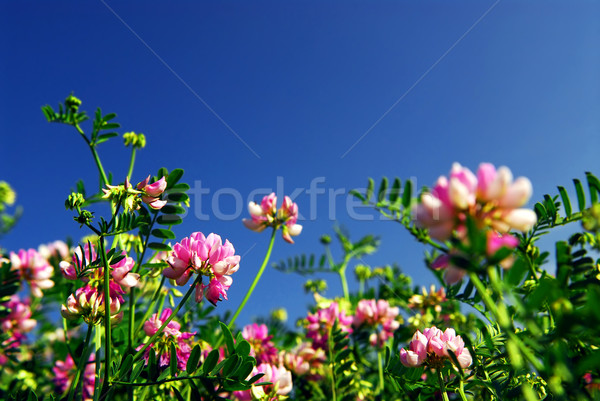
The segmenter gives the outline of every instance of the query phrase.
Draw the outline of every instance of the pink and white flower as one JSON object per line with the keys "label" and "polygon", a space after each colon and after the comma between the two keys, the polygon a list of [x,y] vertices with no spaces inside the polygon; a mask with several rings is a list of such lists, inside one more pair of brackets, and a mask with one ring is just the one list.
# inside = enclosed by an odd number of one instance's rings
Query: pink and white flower
{"label": "pink and white flower", "polygon": [[49,264],[47,260],[34,249],[23,250],[22,248],[18,253],[10,252],[10,259],[12,266],[12,270],[18,271],[21,278],[29,283],[31,292],[34,297],[41,298],[43,295],[42,290],[51,288],[55,285],[51,278],[54,271],[53,267]]}
{"label": "pink and white flower", "polygon": [[209,277],[209,281],[207,285],[200,283],[196,285],[196,301],[200,302],[205,296],[214,306],[222,297],[227,300],[227,292],[233,281],[230,276],[239,269],[240,256],[236,255],[233,245],[227,240],[223,243],[219,235],[212,233],[205,237],[202,232],[195,232],[175,245],[167,260],[169,266],[162,271],[167,278],[174,279],[177,285],[185,285],[193,273]]}
{"label": "pink and white flower", "polygon": [[356,327],[363,325],[372,327],[376,332],[371,334],[370,339],[371,346],[383,347],[386,342],[400,326],[400,322],[396,320],[399,314],[399,307],[390,307],[389,302],[385,300],[363,300],[359,301],[354,318],[353,325]]}
{"label": "pink and white flower", "polygon": [[297,204],[293,202],[289,196],[285,196],[281,207],[277,210],[277,198],[274,192],[264,197],[260,205],[253,202],[249,202],[248,209],[252,219],[243,219],[243,222],[246,227],[254,231],[259,232],[263,231],[266,227],[273,227],[275,230],[281,228],[284,240],[290,243],[294,243],[292,236],[296,236],[300,234],[302,230],[302,226],[297,224],[298,214],[298,208]]}
{"label": "pink and white flower", "polygon": [[142,201],[147,204],[153,209],[158,210],[167,204],[167,200],[161,200],[160,198],[162,194],[165,190],[167,186],[166,182],[165,177],[162,177],[157,181],[151,184],[148,184],[150,179],[150,174],[147,178],[139,183],[136,188],[142,192]]}
{"label": "pink and white flower", "polygon": [[424,329],[423,334],[417,329],[409,345],[409,350],[403,349],[400,350],[400,359],[402,364],[408,367],[416,367],[425,365],[436,369],[442,367],[446,360],[453,362],[449,352],[454,353],[461,368],[466,370],[472,363],[472,358],[461,337],[456,335],[454,329],[448,328],[443,332],[433,325],[433,327]]}
{"label": "pink and white flower", "polygon": [[317,312],[313,314],[308,314],[307,319],[308,323],[307,330],[307,337],[312,339],[314,347],[317,348],[328,349],[327,343],[328,341],[328,334],[337,319],[339,329],[344,332],[350,333],[353,331],[351,326],[353,322],[353,317],[348,315],[342,310],[337,302],[333,302],[326,308],[317,310]]}

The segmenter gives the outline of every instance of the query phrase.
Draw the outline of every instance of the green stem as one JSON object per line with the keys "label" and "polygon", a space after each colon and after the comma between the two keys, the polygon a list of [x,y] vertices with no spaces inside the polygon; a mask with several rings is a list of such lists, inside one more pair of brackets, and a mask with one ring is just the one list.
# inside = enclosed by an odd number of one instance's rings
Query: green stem
{"label": "green stem", "polygon": [[88,328],[81,356],[79,362],[77,366],[77,371],[75,377],[71,383],[69,394],[68,401],[73,401],[74,397],[77,392],[79,388],[79,384],[82,373],[85,369],[87,365],[87,359],[85,359],[89,357],[88,349],[93,327],[94,326],[88,325]]}
{"label": "green stem", "polygon": [[346,276],[346,271],[348,260],[345,259],[338,271],[340,278],[344,295],[344,297],[348,302],[349,300],[349,291]]}
{"label": "green stem", "polygon": [[202,279],[202,275],[199,274],[184,296],[179,304],[173,311],[169,317],[161,326],[153,336],[147,341],[145,346],[138,351],[134,356],[134,362],[140,359],[143,355],[146,349],[151,346],[155,339],[161,334],[164,329],[171,321],[177,314],[181,308],[187,301],[190,296],[195,289],[196,285],[200,283]]}
{"label": "green stem", "polygon": [[383,362],[382,351],[378,349],[377,355],[378,363],[379,383],[379,394],[383,395],[384,391],[384,385],[383,366]]}
{"label": "green stem", "polygon": [[99,242],[99,251],[102,258],[103,271],[104,275],[104,315],[105,337],[105,351],[104,380],[102,394],[108,389],[109,385],[111,361],[112,346],[111,339],[111,333],[110,300],[111,302],[110,293],[110,267],[107,260],[106,255],[104,241],[104,237],[100,235]]}
{"label": "green stem", "polygon": [[109,182],[106,175],[98,154],[96,150],[94,145],[90,142],[83,131],[79,126],[78,124],[74,124],[74,126],[77,130],[82,136],[88,145],[91,151],[96,164],[102,179],[103,183],[101,186],[109,184]]}
{"label": "green stem", "polygon": [[444,381],[441,370],[439,369],[437,369],[438,383],[439,381],[440,390],[442,395],[443,401],[449,401],[449,399],[446,390]]}
{"label": "green stem", "polygon": [[100,359],[100,352],[102,344],[102,334],[100,326],[95,326],[95,338],[94,342],[95,348],[95,378],[96,378],[94,386],[94,401],[98,401],[100,393],[99,389],[100,387],[100,379],[99,381],[100,373],[100,368],[101,364],[99,363]]}
{"label": "green stem", "polygon": [[234,323],[246,304],[263,273],[268,263],[274,245],[275,235],[277,230],[274,227],[271,237],[270,241],[265,257],[261,266],[251,285],[246,294],[244,298],[238,307],[236,311],[228,325],[230,329],[232,328]]}
{"label": "green stem", "polygon": [[134,167],[136,154],[136,147],[134,146],[132,146],[132,150],[131,155],[129,168],[127,176],[128,177],[130,181],[131,179]]}
{"label": "green stem", "polygon": [[461,398],[462,401],[468,401],[468,400],[464,391],[464,381],[462,380],[460,380],[459,389],[459,394]]}
{"label": "green stem", "polygon": [[129,301],[130,305],[129,310],[129,315],[130,315],[128,328],[129,328],[128,348],[129,350],[133,349],[134,332],[135,308],[135,287],[130,287]]}

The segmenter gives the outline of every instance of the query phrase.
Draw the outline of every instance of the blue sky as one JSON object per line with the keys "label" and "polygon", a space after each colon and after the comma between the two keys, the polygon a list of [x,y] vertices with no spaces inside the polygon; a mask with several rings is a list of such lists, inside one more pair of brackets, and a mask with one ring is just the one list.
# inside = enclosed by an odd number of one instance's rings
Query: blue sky
{"label": "blue sky", "polygon": [[[0,4],[0,131],[0,178],[13,184],[25,213],[15,230],[0,240],[2,246],[13,251],[70,236],[76,240],[88,232],[80,230],[62,204],[80,177],[92,185],[97,178],[89,151],[72,128],[46,123],[39,107],[61,101],[71,92],[83,100],[82,110],[116,112],[123,131],[144,132],[149,144],[139,155],[133,179],[141,180],[161,167],[186,169],[185,179],[192,185],[192,207],[184,224],[175,229],[179,239],[194,231],[215,232],[230,239],[243,258],[229,298],[218,307],[234,309],[245,293],[264,255],[269,235],[250,232],[241,226],[249,193],[259,188],[276,189],[279,176],[286,194],[301,189],[296,200],[304,217],[304,231],[293,246],[277,239],[273,261],[302,253],[322,252],[317,239],[337,222],[349,228],[355,240],[369,233],[382,235],[381,252],[364,260],[373,266],[396,262],[421,285],[433,280],[423,265],[423,250],[396,224],[383,221],[364,209],[359,214],[375,216],[374,221],[357,221],[345,211],[347,190],[364,186],[368,177],[415,177],[418,186],[430,185],[456,161],[475,170],[483,160],[510,167],[515,176],[528,176],[534,184],[534,201],[561,184],[571,189],[571,178],[598,171],[600,84],[600,3],[588,1],[502,1],[254,2],[145,2],[5,1]],[[265,274],[239,323],[285,305],[293,318],[303,315],[311,296],[303,295],[302,280],[270,269]],[[116,138],[98,148],[105,165],[120,180],[126,173],[129,153]],[[306,191],[315,178],[325,190],[312,208]],[[244,206],[231,195],[214,196],[224,188],[240,194]],[[327,296],[342,293],[333,275]],[[214,217],[213,201],[228,219]],[[201,195],[200,186],[211,192]]]}

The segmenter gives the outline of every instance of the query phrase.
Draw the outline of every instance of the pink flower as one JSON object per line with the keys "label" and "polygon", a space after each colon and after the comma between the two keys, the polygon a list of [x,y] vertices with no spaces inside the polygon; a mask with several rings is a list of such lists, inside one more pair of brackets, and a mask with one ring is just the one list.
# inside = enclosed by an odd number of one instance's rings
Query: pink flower
{"label": "pink flower", "polygon": [[522,231],[528,231],[536,222],[536,215],[532,210],[519,208],[526,204],[532,193],[531,183],[527,178],[521,177],[514,181],[510,169],[501,166],[497,171],[490,163],[481,163],[476,176],[469,170],[455,163],[452,168],[449,178],[440,177],[431,192],[423,194],[420,204],[416,206],[414,211],[418,226],[428,229],[431,237],[441,241],[448,240],[455,232],[459,239],[463,239],[466,234],[464,223],[467,215],[472,217],[481,228],[488,227],[501,233],[505,233],[512,229]]}
{"label": "pink flower", "polygon": [[461,368],[466,370],[472,363],[472,358],[468,349],[464,348],[464,342],[461,337],[456,335],[454,329],[448,328],[443,332],[434,326],[433,327],[424,329],[423,334],[418,329],[409,345],[409,350],[401,349],[400,354],[401,363],[408,367],[416,367],[424,364],[430,367],[437,369],[442,367],[446,360],[452,361],[449,351],[454,353]]}
{"label": "pink flower", "polygon": [[357,327],[364,325],[370,326],[374,328],[376,332],[371,335],[370,340],[372,346],[383,347],[386,341],[393,336],[394,331],[401,325],[396,319],[399,314],[399,307],[390,307],[389,302],[385,300],[360,300],[357,306],[356,313],[354,317],[353,325]]}
{"label": "pink flower", "polygon": [[160,197],[165,190],[167,186],[166,182],[165,177],[162,177],[157,181],[152,184],[148,184],[150,178],[150,174],[145,180],[139,183],[136,188],[142,192],[142,201],[147,204],[153,209],[158,210],[167,204],[167,201],[160,200]]}
{"label": "pink flower", "polygon": [[21,249],[18,253],[10,252],[10,260],[12,264],[12,270],[16,270],[20,273],[20,278],[28,282],[32,295],[39,298],[43,296],[42,289],[48,289],[53,287],[54,283],[50,278],[52,277],[54,270],[44,257],[43,257],[34,249],[25,250]]}
{"label": "pink flower", "polygon": [[337,302],[332,302],[328,308],[316,310],[318,311],[313,314],[308,314],[307,319],[308,323],[307,330],[307,337],[313,339],[313,344],[315,348],[328,349],[327,343],[328,339],[328,334],[337,319],[339,328],[344,332],[351,333],[352,329],[351,327],[353,320],[353,316],[347,316],[343,310],[341,310]]}
{"label": "pink flower", "polygon": [[254,231],[259,232],[263,231],[266,227],[272,227],[276,229],[282,228],[282,235],[285,241],[290,243],[294,243],[291,237],[299,235],[302,230],[302,225],[296,224],[298,217],[298,208],[297,204],[293,202],[289,196],[285,196],[282,205],[278,210],[276,206],[277,198],[274,192],[264,197],[260,205],[253,202],[249,203],[248,209],[252,219],[243,219],[243,222],[246,227]]}
{"label": "pink flower", "polygon": [[251,351],[250,355],[256,358],[258,364],[263,363],[276,363],[278,360],[278,351],[271,340],[273,336],[268,335],[268,327],[264,324],[259,325],[255,323],[254,324],[248,325],[243,328],[242,333],[243,338],[251,344]]}
{"label": "pink flower", "polygon": [[[65,394],[70,387],[71,382],[74,378],[77,370],[74,362],[71,356],[67,355],[65,361],[57,361],[52,370],[54,374],[53,382],[58,393]],[[95,371],[94,354],[92,353],[83,373],[82,382],[83,380],[82,399],[85,401],[91,401],[93,397],[95,381]]]}
{"label": "pink flower", "polygon": [[[144,356],[147,365],[149,356],[150,348],[154,349],[158,358],[159,366],[164,367],[168,366],[170,362],[171,345],[175,346],[177,360],[179,369],[184,371],[191,353],[191,338],[196,334],[189,332],[180,332],[181,325],[173,320],[169,323],[151,346],[145,349]],[[166,320],[170,317],[172,313],[171,309],[166,309],[161,313],[160,318],[155,313],[149,320],[144,323],[144,331],[149,336],[154,335]],[[145,345],[145,343],[136,348],[138,350],[142,349]]]}
{"label": "pink flower", "polygon": [[423,364],[427,357],[427,350],[428,340],[421,332],[417,330],[413,336],[412,340],[409,344],[409,350],[401,349],[400,352],[400,359],[402,364],[408,367],[415,367],[419,366]]}
{"label": "pink flower", "polygon": [[69,246],[63,241],[58,240],[45,245],[40,245],[38,248],[38,252],[41,256],[47,260],[50,260],[51,258],[55,258],[59,260],[64,260],[68,258],[70,254]]}
{"label": "pink flower", "polygon": [[227,299],[227,292],[233,281],[230,276],[238,270],[240,258],[236,253],[233,246],[227,239],[223,245],[220,235],[211,233],[206,237],[200,232],[195,232],[175,245],[167,260],[169,266],[162,271],[167,278],[174,279],[177,285],[185,285],[193,273],[200,274],[209,278],[208,286],[200,282],[196,288],[196,301],[200,302],[204,296],[215,305],[222,298]]}
{"label": "pink flower", "polygon": [[12,337],[17,337],[22,338],[24,333],[30,332],[36,325],[38,321],[31,319],[32,313],[28,303],[21,302],[17,295],[13,295],[5,305],[6,308],[10,310],[9,314],[0,318],[0,326],[4,333],[11,333]]}
{"label": "pink flower", "polygon": [[284,367],[265,363],[256,365],[247,379],[249,379],[255,375],[264,372],[264,376],[259,380],[257,384],[265,382],[269,382],[273,384],[263,386],[253,385],[251,390],[233,392],[240,401],[253,400],[265,400],[274,401],[287,398],[285,396],[291,392],[293,388],[292,377],[291,372]]}

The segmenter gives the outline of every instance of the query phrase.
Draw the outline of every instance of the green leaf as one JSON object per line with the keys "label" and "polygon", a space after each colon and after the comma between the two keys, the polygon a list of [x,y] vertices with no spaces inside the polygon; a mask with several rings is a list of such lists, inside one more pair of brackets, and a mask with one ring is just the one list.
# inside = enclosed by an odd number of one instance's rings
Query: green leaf
{"label": "green leaf", "polygon": [[182,218],[176,215],[170,215],[160,215],[157,219],[157,223],[163,225],[175,225],[180,224],[184,221],[183,220]]}
{"label": "green leaf", "polygon": [[393,204],[397,202],[399,198],[401,189],[401,181],[397,176],[394,180],[389,196],[389,200],[391,204]]}
{"label": "green leaf", "polygon": [[173,377],[177,374],[178,370],[178,364],[177,351],[174,344],[172,343],[171,342],[170,349],[170,372]]}
{"label": "green leaf", "polygon": [[594,204],[598,202],[598,194],[600,194],[600,181],[593,175],[589,172],[586,172],[586,176],[590,193],[590,196],[592,204]]}
{"label": "green leaf", "polygon": [[107,113],[102,119],[106,122],[111,120],[115,118],[118,115],[115,113]]}
{"label": "green leaf", "polygon": [[167,185],[167,189],[170,189],[180,180],[184,173],[184,169],[175,169],[169,173],[168,174],[166,179]]}
{"label": "green leaf", "polygon": [[145,365],[145,361],[143,359],[139,361],[134,365],[130,378],[130,381],[133,382],[137,379],[143,369]]}
{"label": "green leaf", "polygon": [[118,123],[105,123],[101,125],[100,129],[103,130],[115,129],[120,128],[120,124]]}
{"label": "green leaf", "polygon": [[365,195],[366,201],[366,202],[370,201],[371,198],[373,194],[374,186],[374,180],[371,178],[368,179],[368,184]]}
{"label": "green leaf", "polygon": [[133,354],[129,354],[122,360],[121,365],[119,371],[119,377],[124,378],[128,376],[125,376],[130,370],[133,364]]}
{"label": "green leaf", "polygon": [[241,358],[236,354],[232,354],[226,359],[225,364],[224,364],[222,369],[222,373],[224,377],[229,377],[236,371],[238,367],[241,362]]}
{"label": "green leaf", "polygon": [[172,386],[171,389],[175,394],[176,397],[178,401],[186,401],[186,399],[184,398],[176,387]]}
{"label": "green leaf", "polygon": [[366,199],[358,190],[354,189],[353,189],[349,191],[349,194],[354,196],[355,197],[359,198],[363,203],[366,203]]}
{"label": "green leaf", "polygon": [[186,183],[180,183],[175,185],[171,188],[168,188],[176,191],[180,191],[184,192],[189,190],[190,188],[190,186]]}
{"label": "green leaf", "polygon": [[169,245],[161,243],[153,242],[148,244],[148,248],[157,251],[171,251],[172,249]]}
{"label": "green leaf", "polygon": [[251,384],[255,383],[256,382],[260,379],[266,374],[263,373],[258,373],[248,380],[248,383]]}
{"label": "green leaf", "polygon": [[404,208],[409,208],[412,200],[412,181],[408,179],[405,183],[404,188],[402,195],[402,204]]}
{"label": "green leaf", "polygon": [[234,340],[231,332],[227,325],[222,322],[219,322],[221,327],[222,331],[229,355],[234,354],[235,352]]}
{"label": "green leaf", "polygon": [[189,200],[189,196],[187,194],[179,192],[172,192],[174,193],[170,193],[166,194],[166,199],[171,202],[185,202]]}
{"label": "green leaf", "polygon": [[572,209],[569,197],[564,187],[560,186],[556,187],[558,188],[563,204],[565,211],[567,217],[570,217],[572,213]]}
{"label": "green leaf", "polygon": [[219,349],[214,349],[209,352],[209,353],[204,362],[202,365],[202,370],[205,375],[207,375],[214,369],[217,364],[219,357]]}
{"label": "green leaf", "polygon": [[107,141],[107,140],[111,138],[119,135],[119,134],[115,132],[110,132],[112,133],[108,133],[101,135],[98,136],[95,142],[96,145],[100,144]]}
{"label": "green leaf", "polygon": [[161,212],[165,214],[181,214],[185,213],[186,209],[180,206],[179,205],[167,204],[160,209]]}
{"label": "green leaf", "polygon": [[200,361],[201,351],[199,345],[195,345],[191,352],[186,365],[186,372],[189,376],[190,375],[194,373],[198,367],[199,359]]}
{"label": "green leaf", "polygon": [[153,229],[151,233],[158,238],[165,239],[174,239],[176,238],[175,234],[171,231],[167,229],[162,229],[156,228],[158,229]]}
{"label": "green leaf", "polygon": [[573,180],[575,187],[578,200],[578,203],[579,211],[581,211],[585,210],[585,203],[586,203],[584,194],[583,187],[579,179],[573,179]]}
{"label": "green leaf", "polygon": [[148,372],[149,380],[154,380],[158,375],[158,369],[155,350],[152,348],[150,348],[148,359]]}
{"label": "green leaf", "polygon": [[383,176],[378,192],[377,201],[380,202],[384,202],[388,187],[388,181],[387,177]]}
{"label": "green leaf", "polygon": [[248,356],[250,353],[251,348],[250,343],[244,340],[238,343],[236,349],[236,353],[241,356],[244,357]]}

